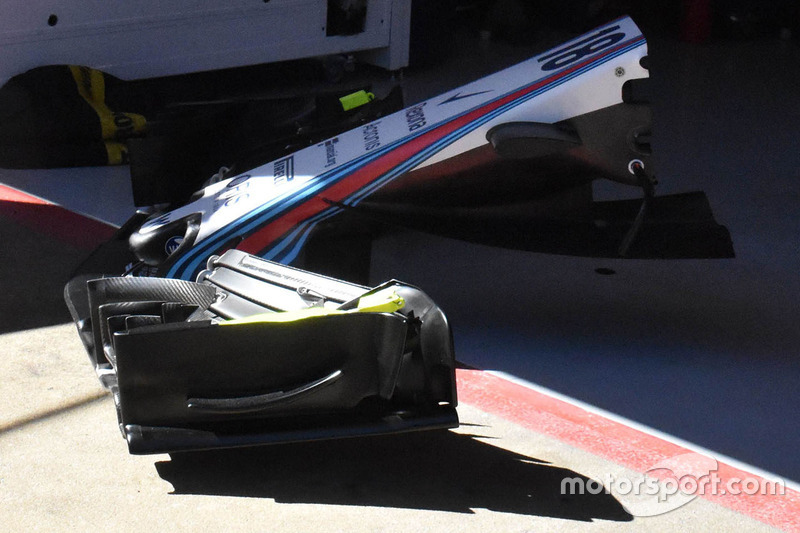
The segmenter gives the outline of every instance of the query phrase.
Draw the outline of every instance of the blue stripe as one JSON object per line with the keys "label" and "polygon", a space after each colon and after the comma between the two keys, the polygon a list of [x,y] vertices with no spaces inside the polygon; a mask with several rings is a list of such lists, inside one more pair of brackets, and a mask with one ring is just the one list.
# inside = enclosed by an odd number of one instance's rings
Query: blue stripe
{"label": "blue stripe", "polygon": [[[424,131],[410,138],[406,137],[389,144],[374,153],[365,154],[328,172],[312,178],[304,188],[261,205],[243,217],[235,224],[222,228],[208,237],[196,247],[191,249],[189,253],[178,260],[168,272],[167,277],[178,277],[175,273],[179,271],[182,277],[187,271],[192,272],[203,261],[205,256],[201,255],[181,270],[182,265],[199,254],[207,253],[213,250],[235,235],[246,233],[266,223],[292,207],[315,195],[319,190],[324,189],[350,174],[371,160],[376,159],[401,144],[421,135]],[[273,209],[276,203],[281,203]]]}
{"label": "blue stripe", "polygon": [[282,258],[278,260],[285,264],[291,264],[296,258],[310,236],[312,232],[318,224],[324,220],[339,214],[343,209],[339,208],[326,212],[325,216],[316,221],[308,227],[292,249]]}
{"label": "blue stripe", "polygon": [[[488,102],[484,102],[451,118],[445,122],[437,123],[419,131],[413,135],[399,139],[375,151],[361,156],[310,180],[305,188],[272,200],[254,209],[234,224],[218,230],[176,262],[167,273],[167,277],[175,277],[178,272],[183,276],[196,270],[207,254],[236,234],[246,234],[285,212],[370,162],[436,128],[440,127],[476,110],[524,89],[517,88]],[[556,79],[541,88],[504,105],[482,117],[449,134],[385,174],[376,181],[348,197],[344,202],[356,205],[371,193],[395,179],[453,142],[507,111],[549,90],[575,78],[645,43],[642,35],[631,40],[629,44],[611,54],[602,57],[565,77]],[[268,256],[276,255],[287,246],[297,231],[288,236],[269,249]],[[300,247],[296,246],[287,255],[294,253],[291,260],[295,259]],[[301,239],[301,244],[307,239],[310,229]],[[541,82],[542,78],[527,86]],[[325,218],[334,214],[329,213]]]}
{"label": "blue stripe", "polygon": [[294,229],[279,243],[275,246],[271,247],[268,252],[262,255],[265,259],[280,261],[279,255],[296,240],[301,233],[310,225],[313,228],[318,222],[337,214],[343,210],[341,207],[332,207],[304,221]]}
{"label": "blue stripe", "polygon": [[641,41],[625,47],[595,63],[591,64],[522,97],[506,104],[474,121],[460,129],[449,134],[383,176],[365,188],[357,191],[343,201],[342,203],[355,206],[377,190],[413,168],[418,164],[426,160],[445,147],[497,117],[522,104],[591,70],[625,53],[642,45]]}

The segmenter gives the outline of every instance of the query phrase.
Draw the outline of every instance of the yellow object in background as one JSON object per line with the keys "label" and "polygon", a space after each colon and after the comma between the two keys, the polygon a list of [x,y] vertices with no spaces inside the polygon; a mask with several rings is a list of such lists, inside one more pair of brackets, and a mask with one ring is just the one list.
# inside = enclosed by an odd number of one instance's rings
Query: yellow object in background
{"label": "yellow object in background", "polygon": [[345,112],[369,103],[375,98],[375,94],[362,90],[361,90],[339,98]]}
{"label": "yellow object in background", "polygon": [[[103,140],[122,139],[145,132],[146,126],[146,120],[144,116],[133,113],[116,112],[109,109],[105,102],[105,82],[102,72],[85,67],[75,66],[69,66],[70,70],[76,83],[79,93],[94,110],[99,118]],[[110,165],[114,163],[109,159]]]}

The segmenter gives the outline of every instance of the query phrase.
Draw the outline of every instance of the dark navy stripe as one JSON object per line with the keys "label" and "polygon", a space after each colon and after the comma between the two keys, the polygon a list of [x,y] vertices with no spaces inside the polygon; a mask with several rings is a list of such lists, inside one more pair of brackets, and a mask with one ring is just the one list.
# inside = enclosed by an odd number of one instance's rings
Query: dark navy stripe
{"label": "dark navy stripe", "polygon": [[514,108],[530,100],[599,66],[631,50],[641,46],[641,42],[636,42],[604,57],[599,61],[577,70],[569,75],[557,80],[496,109],[477,119],[464,127],[449,134],[417,154],[408,160],[365,188],[355,192],[342,202],[354,206],[381,187],[387,184],[452,143],[486,123]]}
{"label": "dark navy stripe", "polygon": [[[272,218],[276,218],[313,195],[354,172],[360,167],[413,140],[437,128],[457,120],[465,115],[525,89],[517,88],[488,102],[482,103],[443,122],[434,124],[412,136],[399,139],[372,153],[365,154],[309,181],[308,186],[285,197],[274,199],[256,208],[242,218],[235,224],[219,230],[211,235],[172,266],[167,275],[172,277],[180,271],[181,276],[197,268],[204,258],[206,254],[236,234],[244,234],[266,223]],[[453,142],[499,115],[535,97],[641,45],[644,38],[640,35],[632,40],[630,44],[608,55],[599,57],[594,61],[566,76],[558,78],[538,89],[492,111],[437,141],[365,188],[356,192],[347,199],[358,201]],[[281,240],[276,246],[286,247]],[[541,83],[540,79],[526,87]]]}
{"label": "dark navy stripe", "polygon": [[[528,101],[551,89],[569,81],[600,65],[617,57],[641,45],[641,42],[635,42],[620,49],[611,54],[576,71],[567,76],[558,79],[501,107],[449,134],[417,154],[402,164],[396,167],[376,181],[349,196],[342,202],[354,206],[378,189],[392,181],[456,140],[473,131],[492,119],[505,113],[511,109]],[[448,122],[491,103],[490,101],[462,114]],[[282,239],[276,246],[285,247],[286,245]],[[493,101],[506,97],[509,93]]]}

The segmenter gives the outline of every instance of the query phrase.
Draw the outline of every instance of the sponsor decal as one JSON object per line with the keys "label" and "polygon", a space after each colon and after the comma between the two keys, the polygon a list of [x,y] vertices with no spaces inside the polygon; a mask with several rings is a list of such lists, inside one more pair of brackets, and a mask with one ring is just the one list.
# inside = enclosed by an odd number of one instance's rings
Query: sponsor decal
{"label": "sponsor decal", "polygon": [[289,182],[293,180],[294,176],[294,156],[290,156],[276,161],[275,160],[273,172],[273,183],[277,185],[284,182]]}
{"label": "sponsor decal", "polygon": [[365,149],[367,151],[373,150],[381,146],[381,144],[378,126],[379,122],[376,123],[365,125],[362,131]]}
{"label": "sponsor decal", "polygon": [[326,161],[325,168],[337,165],[337,156],[336,145],[339,141],[338,137],[334,137],[317,146],[325,148],[325,153]]}
{"label": "sponsor decal", "polygon": [[438,104],[439,106],[460,100],[479,95],[484,94],[491,92],[491,90],[483,90],[485,91],[471,92],[473,93],[462,94],[459,92]]}
{"label": "sponsor decal", "polygon": [[425,114],[423,109],[427,102],[423,102],[423,103],[413,106],[405,111],[405,115],[409,132],[412,132],[421,128],[427,124]]}
{"label": "sponsor decal", "polygon": [[232,181],[237,182],[235,186],[231,186],[233,182],[215,194],[213,202],[213,211],[215,212],[223,207],[228,207],[248,198],[249,198],[249,189],[251,182],[248,181],[249,175],[244,175]]}
{"label": "sponsor decal", "polygon": [[563,68],[581,60],[585,57],[610,47],[619,42],[625,38],[625,33],[616,31],[620,30],[620,26],[616,25],[601,30],[581,40],[554,51],[537,59],[539,63],[543,63],[541,67],[543,71],[550,71]]}
{"label": "sponsor decal", "polygon": [[173,236],[166,241],[165,246],[165,251],[169,256],[176,251],[180,246],[184,239],[182,236]]}
{"label": "sponsor decal", "polygon": [[238,186],[247,181],[251,176],[250,174],[244,174],[242,175],[237,177],[231,180],[226,186],[228,188],[233,188]]}
{"label": "sponsor decal", "polygon": [[139,229],[139,233],[148,233],[160,227],[165,225],[170,222],[171,216],[171,212],[167,212],[154,219],[148,221],[143,224]]}

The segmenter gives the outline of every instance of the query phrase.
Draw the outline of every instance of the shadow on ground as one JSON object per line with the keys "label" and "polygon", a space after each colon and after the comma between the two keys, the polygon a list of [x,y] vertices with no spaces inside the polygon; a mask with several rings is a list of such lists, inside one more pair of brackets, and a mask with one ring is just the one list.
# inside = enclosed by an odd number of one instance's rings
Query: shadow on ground
{"label": "shadow on ground", "polygon": [[425,432],[386,437],[378,437],[192,453],[173,454],[170,461],[158,462],[155,466],[160,476],[173,485],[175,494],[196,494],[271,498],[280,503],[303,503],[389,507],[472,513],[472,509],[481,508],[499,512],[586,521],[596,519],[630,522],[632,518],[610,494],[560,495],[564,477],[589,479],[569,470],[486,443],[475,436],[448,432]]}
{"label": "shadow on ground", "polygon": [[0,201],[0,275],[4,304],[0,309],[0,334],[64,323],[71,320],[63,296],[63,289],[72,272],[89,254],[96,245],[108,238],[112,228],[65,211],[55,206],[21,202]]}

